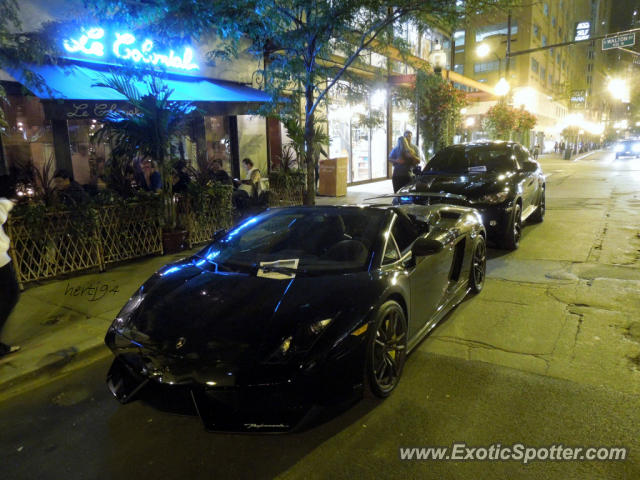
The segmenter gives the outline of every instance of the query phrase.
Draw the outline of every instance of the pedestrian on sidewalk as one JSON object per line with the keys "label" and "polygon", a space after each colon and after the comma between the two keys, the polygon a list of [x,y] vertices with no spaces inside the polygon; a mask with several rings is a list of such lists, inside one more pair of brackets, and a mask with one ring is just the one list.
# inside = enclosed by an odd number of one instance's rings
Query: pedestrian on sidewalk
{"label": "pedestrian on sidewalk", "polygon": [[538,160],[539,155],[540,151],[540,149],[539,145],[536,144],[534,147],[533,152],[533,156],[535,160]]}
{"label": "pedestrian on sidewalk", "polygon": [[406,130],[403,136],[399,136],[396,146],[390,153],[390,160],[393,165],[392,181],[394,193],[407,184],[411,183],[412,179],[412,169],[420,163],[420,159],[417,147],[411,143],[412,131]]}
{"label": "pedestrian on sidewalk", "polygon": [[[0,293],[0,334],[5,323],[16,304],[18,299],[19,291],[11,259],[7,253],[10,245],[10,240],[4,231],[3,226],[8,218],[9,212],[13,206],[13,202],[5,197],[10,196],[9,190],[9,178],[3,175],[0,179]],[[4,343],[0,342],[0,357],[17,351],[21,348],[16,345],[11,346]]]}

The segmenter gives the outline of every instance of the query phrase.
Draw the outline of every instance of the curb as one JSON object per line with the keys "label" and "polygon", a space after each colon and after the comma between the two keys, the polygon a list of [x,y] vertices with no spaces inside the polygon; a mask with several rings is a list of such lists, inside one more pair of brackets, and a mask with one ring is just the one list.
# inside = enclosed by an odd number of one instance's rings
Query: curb
{"label": "curb", "polygon": [[100,339],[99,343],[93,341],[59,350],[49,353],[44,357],[47,361],[30,369],[5,380],[0,380],[0,402],[25,393],[30,390],[55,381],[79,369],[108,357],[112,353]]}

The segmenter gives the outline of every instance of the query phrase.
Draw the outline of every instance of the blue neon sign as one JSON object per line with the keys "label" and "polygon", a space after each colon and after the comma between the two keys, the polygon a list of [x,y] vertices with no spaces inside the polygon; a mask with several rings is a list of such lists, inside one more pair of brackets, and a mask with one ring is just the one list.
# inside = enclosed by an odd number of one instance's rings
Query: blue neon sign
{"label": "blue neon sign", "polygon": [[188,71],[199,70],[199,66],[195,63],[193,50],[189,47],[184,47],[180,53],[176,53],[172,48],[169,52],[158,52],[154,50],[154,42],[150,39],[146,38],[140,42],[133,34],[126,32],[115,32],[112,39],[103,28],[95,27],[87,29],[83,29],[81,35],[75,38],[68,38],[63,41],[63,46],[66,51],[72,54],[77,54],[101,58],[112,57],[121,61],[128,61],[135,64],[144,64],[152,66],[164,66],[168,68]]}

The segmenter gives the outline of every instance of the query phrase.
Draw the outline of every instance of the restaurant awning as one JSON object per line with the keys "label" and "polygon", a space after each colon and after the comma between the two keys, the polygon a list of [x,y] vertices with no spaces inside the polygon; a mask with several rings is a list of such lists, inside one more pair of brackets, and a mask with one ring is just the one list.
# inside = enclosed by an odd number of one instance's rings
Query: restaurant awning
{"label": "restaurant awning", "polygon": [[[58,100],[117,101],[126,100],[124,96],[109,88],[93,86],[111,73],[110,69],[116,71],[114,67],[103,65],[89,66],[74,64],[67,64],[63,66],[55,65],[34,65],[27,67],[31,71],[39,75],[44,79],[50,91],[43,87],[34,87],[29,84],[29,89],[37,96],[42,99]],[[177,101],[206,102],[267,102],[272,98],[265,92],[243,85],[222,81],[195,77],[172,75],[162,75],[162,82],[174,91],[169,99]],[[148,91],[148,84],[132,76],[131,81],[143,95]],[[20,83],[28,85],[22,72],[18,70],[6,69]]]}

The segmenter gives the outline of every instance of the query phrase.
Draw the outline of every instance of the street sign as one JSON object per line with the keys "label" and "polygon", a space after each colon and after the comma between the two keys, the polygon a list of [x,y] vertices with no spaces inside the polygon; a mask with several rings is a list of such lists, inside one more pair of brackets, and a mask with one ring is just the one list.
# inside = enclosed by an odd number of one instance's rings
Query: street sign
{"label": "street sign", "polygon": [[633,46],[635,43],[635,33],[631,33],[629,34],[625,34],[613,37],[607,38],[602,39],[602,50],[606,50],[611,49],[623,47]]}
{"label": "street sign", "polygon": [[581,22],[577,22],[576,25],[575,32],[574,41],[579,41],[586,40],[590,38],[590,22],[586,21]]}
{"label": "street sign", "polygon": [[572,90],[571,95],[570,102],[573,109],[585,108],[586,90]]}

